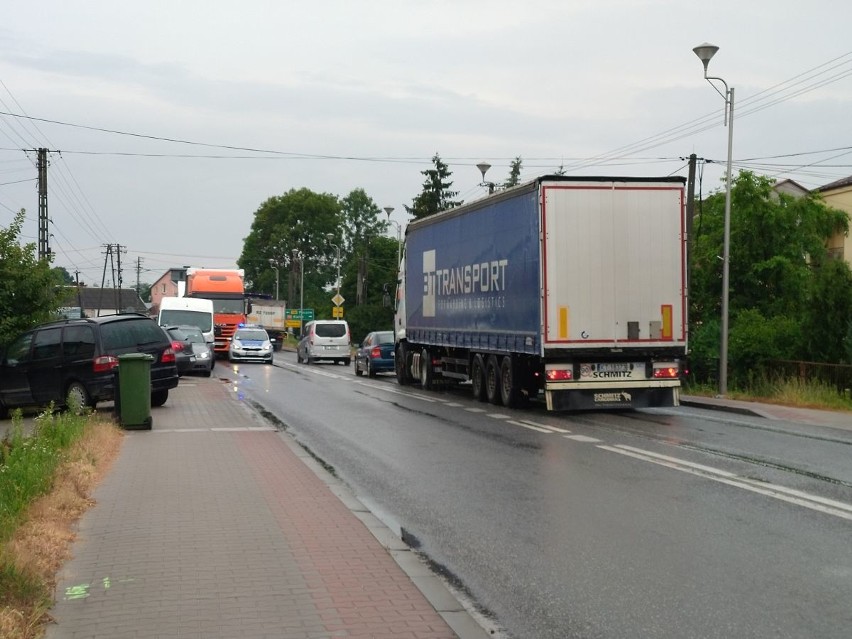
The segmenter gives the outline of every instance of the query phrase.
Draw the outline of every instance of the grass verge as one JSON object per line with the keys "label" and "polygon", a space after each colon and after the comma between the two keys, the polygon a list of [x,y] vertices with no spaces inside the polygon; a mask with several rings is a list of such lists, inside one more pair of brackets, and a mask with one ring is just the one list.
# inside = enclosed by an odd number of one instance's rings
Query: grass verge
{"label": "grass verge", "polygon": [[[852,411],[852,395],[839,393],[835,387],[817,382],[808,382],[794,378],[777,381],[763,381],[753,384],[747,389],[730,389],[726,396],[731,399],[775,404],[803,408],[840,411]],[[716,387],[704,384],[688,384],[683,391],[688,394],[710,397],[716,396],[719,391]]]}
{"label": "grass verge", "polygon": [[91,493],[119,452],[123,433],[112,421],[102,415],[77,415],[47,411],[38,416],[34,432],[29,436],[23,435],[20,415],[14,416],[11,434],[0,443],[0,636],[4,639],[37,639],[43,636],[45,626],[50,620],[49,611],[52,606],[57,573],[70,556],[70,549],[75,537],[74,524],[93,503]]}

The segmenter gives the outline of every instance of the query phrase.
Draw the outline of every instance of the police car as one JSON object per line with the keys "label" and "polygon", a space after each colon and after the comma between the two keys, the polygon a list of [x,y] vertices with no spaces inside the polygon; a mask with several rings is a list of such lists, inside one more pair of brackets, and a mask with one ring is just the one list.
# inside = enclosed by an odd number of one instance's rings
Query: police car
{"label": "police car", "polygon": [[231,340],[229,350],[229,361],[233,362],[246,361],[252,361],[263,362],[270,365],[273,363],[273,342],[266,330],[258,326],[241,324],[237,329]]}

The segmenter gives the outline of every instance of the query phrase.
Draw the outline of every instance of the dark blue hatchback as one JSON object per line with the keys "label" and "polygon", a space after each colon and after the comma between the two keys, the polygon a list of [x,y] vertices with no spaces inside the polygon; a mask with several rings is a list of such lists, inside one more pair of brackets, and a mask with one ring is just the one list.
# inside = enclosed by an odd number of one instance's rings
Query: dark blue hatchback
{"label": "dark blue hatchback", "polygon": [[356,375],[361,376],[365,371],[370,377],[374,377],[377,373],[394,371],[394,331],[375,331],[368,334],[360,345],[354,357],[354,369]]}

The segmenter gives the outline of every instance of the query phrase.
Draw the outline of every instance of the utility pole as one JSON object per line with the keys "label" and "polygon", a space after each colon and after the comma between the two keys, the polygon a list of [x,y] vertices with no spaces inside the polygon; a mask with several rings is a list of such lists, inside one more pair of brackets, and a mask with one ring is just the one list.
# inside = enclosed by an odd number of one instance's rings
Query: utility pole
{"label": "utility pole", "polygon": [[78,306],[80,309],[81,317],[84,317],[81,297],[80,284],[79,276],[80,272],[75,270],[75,275],[77,294],[77,298]]}
{"label": "utility pole", "polygon": [[40,147],[37,152],[38,188],[38,260],[49,259],[51,251],[49,245],[48,211],[47,190],[47,156],[48,150]]}
{"label": "utility pole", "polygon": [[692,235],[694,216],[695,177],[697,157],[694,153],[689,156],[687,187],[686,212],[687,217],[686,224],[688,247],[692,246]]}
{"label": "utility pole", "polygon": [[136,273],[136,289],[137,295],[140,295],[141,285],[140,279],[141,277],[141,272],[142,258],[137,256]]}
{"label": "utility pole", "polygon": [[[105,257],[101,288],[101,295],[99,296],[98,315],[99,317],[102,304],[103,291],[106,280],[107,265],[109,264],[114,294],[114,307],[117,312],[121,310],[120,305],[121,301],[120,297],[121,281],[122,283],[121,274],[120,257],[122,252],[126,252],[126,248],[119,244],[106,244],[104,253]],[[116,269],[119,271],[116,277]]]}

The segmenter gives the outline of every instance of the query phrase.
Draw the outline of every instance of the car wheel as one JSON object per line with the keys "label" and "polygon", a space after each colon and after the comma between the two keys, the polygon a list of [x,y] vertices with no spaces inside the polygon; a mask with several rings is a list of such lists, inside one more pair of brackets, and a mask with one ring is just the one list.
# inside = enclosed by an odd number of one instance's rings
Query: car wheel
{"label": "car wheel", "polygon": [[349,366],[351,365],[351,357],[348,357],[342,360],[342,361],[344,365],[348,367]]}
{"label": "car wheel", "polygon": [[167,388],[162,390],[158,390],[151,393],[151,405],[155,407],[159,407],[165,404],[168,398],[169,392]]}
{"label": "car wheel", "polygon": [[374,378],[376,377],[376,372],[373,367],[368,360],[367,363],[367,372],[369,377]]}
{"label": "car wheel", "polygon": [[84,385],[79,382],[72,382],[68,387],[66,391],[66,407],[75,414],[81,414],[87,408],[91,408],[91,403],[89,394]]}
{"label": "car wheel", "polygon": [[[363,375],[363,371],[360,369],[359,364],[359,360],[356,358],[354,362],[354,369],[355,375],[359,377]],[[367,364],[367,372],[369,372],[369,364]]]}

